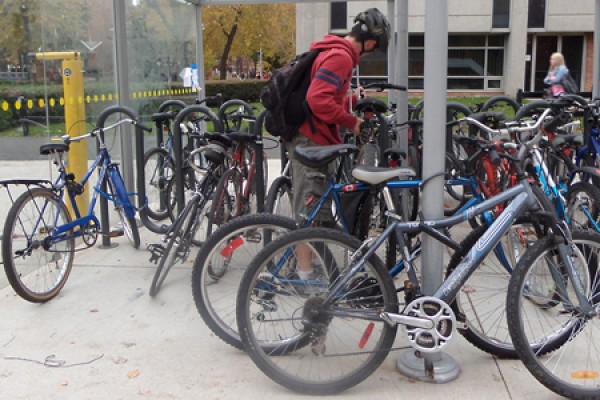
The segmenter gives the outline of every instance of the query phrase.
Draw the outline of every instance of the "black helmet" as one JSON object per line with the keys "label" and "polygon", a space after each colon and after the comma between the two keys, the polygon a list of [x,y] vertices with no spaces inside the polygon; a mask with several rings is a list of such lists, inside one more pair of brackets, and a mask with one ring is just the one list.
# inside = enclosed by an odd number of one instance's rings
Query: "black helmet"
{"label": "black helmet", "polygon": [[377,40],[377,47],[383,51],[387,50],[388,43],[390,35],[390,27],[387,18],[376,8],[370,8],[356,15],[354,22],[355,26],[361,29],[352,29],[359,34],[358,39],[362,41],[372,39]]}

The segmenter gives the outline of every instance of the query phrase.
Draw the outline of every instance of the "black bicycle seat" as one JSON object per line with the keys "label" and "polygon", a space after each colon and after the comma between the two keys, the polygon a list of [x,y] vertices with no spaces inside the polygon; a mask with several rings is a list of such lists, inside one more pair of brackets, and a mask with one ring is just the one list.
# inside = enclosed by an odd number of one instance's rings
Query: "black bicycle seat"
{"label": "black bicycle seat", "polygon": [[584,139],[583,135],[577,134],[571,134],[567,135],[557,135],[555,139],[552,141],[553,145],[558,146],[568,143],[572,144],[576,146],[580,146],[584,144]]}
{"label": "black bicycle seat", "polygon": [[227,134],[227,136],[235,142],[240,143],[249,143],[253,142],[257,140],[257,136],[258,135],[246,133],[248,132],[238,131],[240,132],[232,132]]}
{"label": "black bicycle seat", "polygon": [[307,166],[314,168],[323,167],[342,155],[356,154],[360,151],[355,145],[349,144],[338,144],[340,145],[318,146],[300,146],[295,148],[295,159]]}
{"label": "black bicycle seat", "polygon": [[365,98],[358,100],[356,106],[356,110],[360,112],[368,111],[372,111],[380,113],[384,113],[387,111],[387,107],[385,103],[381,100],[373,98]]}
{"label": "black bicycle seat", "polygon": [[67,144],[61,143],[49,143],[51,144],[47,144],[40,146],[40,154],[43,155],[47,155],[55,153],[67,152],[69,150],[69,146]]}

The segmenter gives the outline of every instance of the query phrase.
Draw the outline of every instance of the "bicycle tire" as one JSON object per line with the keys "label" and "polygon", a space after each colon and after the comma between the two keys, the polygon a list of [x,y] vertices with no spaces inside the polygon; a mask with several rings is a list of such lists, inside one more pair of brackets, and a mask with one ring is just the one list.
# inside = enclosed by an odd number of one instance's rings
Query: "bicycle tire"
{"label": "bicycle tire", "polygon": [[572,229],[595,229],[594,224],[598,224],[600,213],[600,189],[588,182],[581,181],[569,186],[566,197],[567,202],[566,207],[570,225]]}
{"label": "bicycle tire", "polygon": [[[37,303],[46,302],[57,296],[66,283],[72,269],[74,257],[75,242],[72,229],[65,233],[70,238],[52,245],[45,251],[43,242],[51,231],[57,216],[61,226],[71,222],[71,217],[64,203],[60,204],[58,198],[50,189],[40,188],[33,188],[22,194],[15,200],[7,215],[3,230],[2,255],[5,273],[11,286],[20,297],[30,302]],[[34,226],[26,228],[30,223],[39,226],[33,233]]]}
{"label": "bicycle tire", "polygon": [[[531,288],[536,282],[542,282],[537,286],[547,292],[545,278],[549,265],[553,265],[554,275],[549,281],[554,288],[557,277],[561,277],[569,295],[574,295],[572,280],[567,279],[559,261],[551,264],[545,261],[552,259],[557,252],[556,245],[563,239],[550,236],[539,241],[527,251],[519,262],[510,282],[507,298],[507,317],[510,334],[516,350],[524,365],[537,380],[552,391],[566,397],[576,399],[598,399],[600,395],[600,388],[597,377],[600,370],[600,356],[597,345],[600,322],[599,318],[585,318],[568,298],[561,297],[557,305],[550,308],[537,307],[538,302],[530,301],[531,297],[539,295],[545,297],[556,294],[533,292]],[[573,259],[580,276],[585,279],[581,282],[586,290],[585,297],[589,300],[593,299],[592,304],[597,310],[598,300],[599,271],[597,267],[600,248],[600,235],[589,232],[573,232]],[[555,352],[544,357],[539,357],[540,348],[530,346],[530,343],[545,343],[542,349]]]}
{"label": "bicycle tire", "polygon": [[[272,242],[259,252],[252,261],[242,279],[237,300],[237,316],[238,328],[245,348],[254,362],[266,375],[279,384],[300,393],[318,395],[333,394],[349,388],[363,381],[384,361],[394,341],[396,328],[376,318],[372,320],[361,319],[361,315],[375,316],[375,311],[397,312],[398,308],[396,290],[379,258],[375,254],[346,285],[343,292],[332,299],[332,306],[325,306],[322,302],[337,279],[330,279],[328,285],[317,288],[318,292],[306,297],[280,280],[272,281],[273,266],[277,264],[281,253],[302,243],[312,250],[314,255],[318,254],[317,248],[328,250],[327,254],[335,259],[322,259],[326,266],[334,266],[341,274],[347,267],[349,251],[353,253],[362,245],[358,239],[335,230],[320,228],[308,228],[292,231]],[[263,300],[273,308],[255,309],[257,300]],[[337,311],[344,315],[337,315],[328,311]],[[350,312],[354,318],[347,317]]]}
{"label": "bicycle tire", "polygon": [[191,244],[190,235],[194,223],[197,218],[197,214],[201,199],[199,195],[195,195],[186,206],[182,212],[178,217],[168,235],[168,241],[161,256],[149,290],[149,295],[154,298],[161,288],[169,271],[177,262],[182,253],[185,258]]}
{"label": "bicycle tire", "polygon": [[237,327],[235,311],[236,300],[238,289],[243,273],[248,266],[248,262],[264,247],[263,241],[267,243],[284,232],[296,229],[296,224],[294,220],[277,215],[267,214],[257,214],[239,217],[222,226],[209,237],[196,256],[192,272],[192,293],[197,310],[204,321],[214,334],[226,343],[238,349],[243,348]]}
{"label": "bicycle tire", "polygon": [[230,169],[222,175],[214,191],[210,210],[208,215],[207,236],[209,236],[220,226],[226,223],[230,220],[239,216],[242,205],[241,192],[244,179],[241,173],[235,169]]}
{"label": "bicycle tire", "polygon": [[171,200],[168,195],[167,189],[169,181],[173,180],[174,168],[174,162],[165,149],[161,148],[148,149],[144,156],[145,185],[147,201],[147,212],[149,217],[157,221],[161,221],[169,217],[169,212],[167,202]]}
{"label": "bicycle tire", "polygon": [[526,118],[530,118],[541,115],[543,111],[551,106],[551,102],[544,100],[536,100],[529,103],[522,105],[517,112],[515,116],[515,120],[520,120]]}
{"label": "bicycle tire", "polygon": [[292,203],[293,197],[293,191],[291,178],[285,176],[277,177],[270,186],[267,194],[266,201],[265,212],[286,217],[293,218],[293,207]]}
{"label": "bicycle tire", "polygon": [[494,96],[488,100],[482,105],[481,110],[482,112],[491,111],[500,111],[504,113],[506,119],[510,120],[514,118],[521,106],[517,102],[516,100],[509,96]]}

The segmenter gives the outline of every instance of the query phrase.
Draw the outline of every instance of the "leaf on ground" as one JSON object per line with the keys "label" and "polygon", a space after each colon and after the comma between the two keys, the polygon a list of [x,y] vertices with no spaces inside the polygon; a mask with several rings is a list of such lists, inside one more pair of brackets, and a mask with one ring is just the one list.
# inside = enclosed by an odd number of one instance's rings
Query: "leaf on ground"
{"label": "leaf on ground", "polygon": [[96,313],[100,311],[96,308],[94,308],[90,309],[91,314],[92,313]]}
{"label": "leaf on ground", "polygon": [[136,345],[134,342],[122,342],[122,345],[127,348],[128,348],[132,347]]}
{"label": "leaf on ground", "polygon": [[140,371],[138,370],[133,370],[128,373],[128,378],[130,379],[138,377],[140,375]]}
{"label": "leaf on ground", "polygon": [[127,362],[129,360],[127,359],[122,357],[118,357],[118,358],[113,360],[114,363],[117,364],[123,364]]}
{"label": "leaf on ground", "polygon": [[62,386],[68,386],[69,384],[67,380],[66,379],[61,381],[60,381],[59,385]]}

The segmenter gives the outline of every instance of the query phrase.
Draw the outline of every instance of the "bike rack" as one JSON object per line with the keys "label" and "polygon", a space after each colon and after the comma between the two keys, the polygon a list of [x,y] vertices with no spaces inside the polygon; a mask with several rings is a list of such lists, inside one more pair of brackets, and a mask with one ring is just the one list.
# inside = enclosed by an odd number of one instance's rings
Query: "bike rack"
{"label": "bike rack", "polygon": [[[178,108],[179,110],[183,109],[188,106],[184,101],[180,100],[172,99],[164,102],[160,105],[157,112],[164,112],[168,107]],[[164,140],[163,133],[163,122],[159,121],[156,121],[157,134],[156,135],[157,143],[157,147],[159,147],[163,144]]]}
{"label": "bike rack", "polygon": [[174,169],[176,189],[176,196],[177,210],[178,214],[182,212],[185,206],[184,189],[184,179],[182,173],[182,167],[184,162],[183,157],[183,151],[182,134],[180,125],[189,114],[197,112],[208,115],[212,120],[216,132],[222,132],[223,129],[217,116],[207,107],[199,105],[189,105],[178,113],[174,121],[173,136],[173,145],[175,169]]}
{"label": "bike rack", "polygon": [[[136,181],[138,205],[138,210],[141,221],[147,228],[156,233],[163,233],[167,231],[167,226],[159,226],[153,223],[148,216],[145,205],[146,199],[144,168],[144,137],[143,130],[139,125],[135,125],[136,153],[136,167],[137,177]],[[111,106],[104,110],[99,116],[96,124],[96,128],[104,128],[104,124],[110,115],[117,113],[125,114],[130,118],[137,121],[139,116],[130,108],[123,106]],[[100,202],[100,208],[101,226],[109,226],[108,207],[108,202],[102,195],[99,200]],[[102,246],[106,247],[110,247],[110,237],[103,235]],[[106,183],[102,183],[101,190],[106,191]]]}

